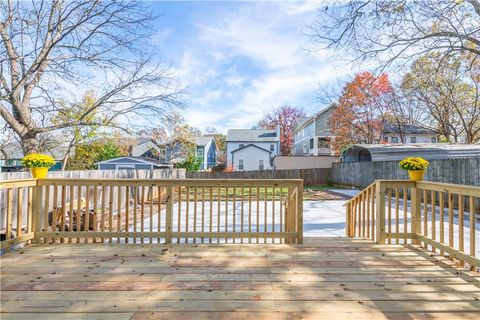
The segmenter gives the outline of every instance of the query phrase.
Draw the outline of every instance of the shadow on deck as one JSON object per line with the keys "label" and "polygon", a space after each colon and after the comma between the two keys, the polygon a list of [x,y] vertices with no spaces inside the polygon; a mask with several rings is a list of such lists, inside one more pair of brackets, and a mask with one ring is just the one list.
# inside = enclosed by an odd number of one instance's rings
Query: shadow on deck
{"label": "shadow on deck", "polygon": [[219,245],[162,245],[156,244],[134,245],[82,244],[32,245],[1,257],[1,319],[197,319],[453,319],[477,319],[480,311],[480,273],[458,271],[446,258],[435,257],[410,245],[378,245],[368,240],[358,240],[343,238],[306,238],[303,245],[276,244],[272,245],[225,244]]}

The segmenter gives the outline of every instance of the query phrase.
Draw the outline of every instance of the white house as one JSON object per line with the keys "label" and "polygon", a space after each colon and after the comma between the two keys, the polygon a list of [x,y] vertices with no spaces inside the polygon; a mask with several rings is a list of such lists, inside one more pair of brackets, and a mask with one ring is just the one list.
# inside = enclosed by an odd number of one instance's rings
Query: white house
{"label": "white house", "polygon": [[234,171],[268,170],[272,170],[272,158],[279,154],[280,144],[279,136],[280,136],[279,128],[276,130],[254,129],[230,129],[227,134],[226,141],[227,165],[228,167],[233,166]]}

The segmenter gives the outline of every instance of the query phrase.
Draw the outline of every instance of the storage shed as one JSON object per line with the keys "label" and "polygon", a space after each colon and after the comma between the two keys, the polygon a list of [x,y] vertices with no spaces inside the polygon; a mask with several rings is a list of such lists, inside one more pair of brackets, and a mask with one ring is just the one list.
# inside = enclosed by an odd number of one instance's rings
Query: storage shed
{"label": "storage shed", "polygon": [[367,162],[371,161],[375,162],[384,161],[398,161],[408,157],[421,157],[428,160],[480,157],[480,145],[474,144],[459,144],[437,143],[435,144],[363,144],[353,145],[342,153],[342,162]]}

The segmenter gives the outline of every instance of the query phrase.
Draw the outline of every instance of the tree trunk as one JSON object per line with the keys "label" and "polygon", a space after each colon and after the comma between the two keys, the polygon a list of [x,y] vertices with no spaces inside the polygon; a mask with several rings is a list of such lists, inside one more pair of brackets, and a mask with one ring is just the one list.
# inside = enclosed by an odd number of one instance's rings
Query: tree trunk
{"label": "tree trunk", "polygon": [[36,134],[28,133],[23,136],[21,141],[24,154],[25,155],[26,155],[33,153],[38,153],[39,151],[39,143]]}

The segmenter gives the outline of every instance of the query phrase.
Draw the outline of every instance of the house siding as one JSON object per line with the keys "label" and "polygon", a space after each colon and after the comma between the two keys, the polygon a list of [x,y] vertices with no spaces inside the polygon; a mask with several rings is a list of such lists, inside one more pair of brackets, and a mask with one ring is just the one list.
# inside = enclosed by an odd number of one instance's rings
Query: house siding
{"label": "house siding", "polygon": [[235,171],[242,171],[239,168],[239,164],[240,160],[243,160],[243,171],[245,171],[259,170],[259,161],[263,159],[264,170],[271,170],[272,168],[270,161],[270,153],[262,150],[253,146],[248,147],[233,153],[232,162],[233,160],[233,166]]}
{"label": "house siding", "polygon": [[300,130],[295,134],[294,141],[294,155],[298,155],[305,156],[310,154],[310,139],[314,137],[315,129],[315,121],[313,121],[304,128]]}

